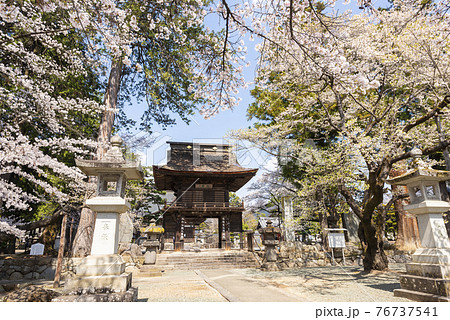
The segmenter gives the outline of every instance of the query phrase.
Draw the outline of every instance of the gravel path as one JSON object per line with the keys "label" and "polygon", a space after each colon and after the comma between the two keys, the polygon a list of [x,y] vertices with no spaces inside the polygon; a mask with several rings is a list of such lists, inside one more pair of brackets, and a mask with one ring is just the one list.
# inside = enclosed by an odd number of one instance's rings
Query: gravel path
{"label": "gravel path", "polygon": [[[230,292],[240,301],[271,301],[270,297],[276,290],[280,296],[292,297],[291,301],[330,302],[411,302],[407,299],[394,297],[393,290],[400,287],[398,277],[404,270],[404,264],[390,264],[390,271],[374,272],[367,274],[362,272],[362,267],[349,266],[317,267],[294,269],[278,272],[264,272],[258,269],[205,270],[201,272],[212,281],[210,283],[219,283],[221,288],[214,288],[201,276],[192,270],[182,270],[166,271],[162,277],[144,278],[133,279],[133,285],[139,288],[139,301],[165,301],[216,302],[227,301],[218,291],[222,288]],[[221,279],[233,279],[233,281],[221,281]],[[237,286],[240,281],[243,285],[241,287]],[[256,291],[254,288],[261,288]]]}

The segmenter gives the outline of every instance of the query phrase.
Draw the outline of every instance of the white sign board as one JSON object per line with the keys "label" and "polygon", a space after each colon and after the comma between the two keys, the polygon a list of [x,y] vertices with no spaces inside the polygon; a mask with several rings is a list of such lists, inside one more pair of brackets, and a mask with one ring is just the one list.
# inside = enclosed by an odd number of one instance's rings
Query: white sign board
{"label": "white sign board", "polygon": [[331,248],[345,248],[345,238],[344,233],[329,233],[328,235],[328,239],[329,245]]}
{"label": "white sign board", "polygon": [[38,243],[34,243],[36,244],[31,245],[31,248],[30,255],[43,255],[44,251],[44,244]]}

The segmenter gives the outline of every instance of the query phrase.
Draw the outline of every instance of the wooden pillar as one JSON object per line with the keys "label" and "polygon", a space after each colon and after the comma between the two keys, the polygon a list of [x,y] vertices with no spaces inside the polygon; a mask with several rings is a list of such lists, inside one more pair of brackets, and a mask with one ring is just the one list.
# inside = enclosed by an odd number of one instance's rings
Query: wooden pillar
{"label": "wooden pillar", "polygon": [[59,249],[58,252],[57,264],[55,274],[53,287],[57,289],[60,285],[60,278],[62,266],[62,259],[63,261],[66,234],[67,214],[65,213],[62,220],[61,232]]}
{"label": "wooden pillar", "polygon": [[185,219],[183,215],[182,215],[177,218],[177,229],[175,237],[175,242],[174,251],[179,251],[183,250],[184,244],[184,225]]}
{"label": "wooden pillar", "polygon": [[230,231],[230,219],[229,215],[225,215],[224,217],[223,215],[224,228],[223,228],[225,232],[224,233],[224,238],[225,244],[224,249],[227,250],[231,250],[231,246]]}
{"label": "wooden pillar", "polygon": [[246,233],[247,237],[247,247],[248,251],[253,251],[253,234],[255,234],[251,231],[249,231]]}
{"label": "wooden pillar", "polygon": [[244,234],[242,230],[239,234],[240,239],[239,240],[240,250],[243,250],[244,248]]}
{"label": "wooden pillar", "polygon": [[218,242],[219,240],[218,244],[218,248],[222,248],[222,241],[223,227],[222,218],[224,217],[220,216],[218,220]]}
{"label": "wooden pillar", "polygon": [[73,244],[73,230],[74,232],[73,227],[75,222],[74,221],[74,217],[72,217],[71,220],[70,225],[69,236],[68,247],[70,252]]}

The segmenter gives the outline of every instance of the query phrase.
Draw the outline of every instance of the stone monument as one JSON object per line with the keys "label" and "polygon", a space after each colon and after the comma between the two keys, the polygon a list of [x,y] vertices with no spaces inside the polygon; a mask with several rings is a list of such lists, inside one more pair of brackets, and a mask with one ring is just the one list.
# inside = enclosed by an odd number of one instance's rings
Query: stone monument
{"label": "stone monument", "polygon": [[408,298],[413,300],[434,302],[441,301],[450,301],[450,243],[443,219],[442,214],[450,209],[450,204],[442,200],[439,185],[440,181],[450,180],[450,172],[427,168],[420,158],[422,154],[420,150],[414,148],[411,152],[414,158],[414,169],[387,181],[393,185],[406,185],[410,198],[410,204],[403,207],[407,212],[417,215],[421,245],[412,256],[412,262],[406,264],[407,275],[402,275],[400,279],[401,289],[394,290],[394,295]]}
{"label": "stone monument", "polygon": [[76,269],[76,277],[67,281],[65,287],[66,292],[89,288],[101,291],[106,288],[114,292],[127,292],[131,287],[131,273],[125,273],[125,263],[118,252],[120,215],[129,209],[130,205],[125,199],[125,185],[127,180],[143,180],[143,173],[139,163],[126,161],[123,156],[121,146],[123,141],[119,136],[115,136],[111,138],[111,146],[102,160],[76,160],[77,165],[87,176],[97,176],[97,192],[96,197],[86,200],[86,205],[97,213],[95,224],[91,255],[83,259],[81,263]]}
{"label": "stone monument", "polygon": [[288,196],[286,196],[282,198],[282,206],[283,210],[282,212],[283,226],[283,230],[284,240],[288,242],[292,242],[295,241],[295,234],[293,206],[293,202],[292,197]]}
{"label": "stone monument", "polygon": [[32,246],[31,244],[30,255],[43,255],[44,253],[44,248],[45,248],[44,244],[38,243],[34,243]]}
{"label": "stone monument", "polygon": [[133,237],[134,227],[132,219],[130,216],[130,214],[126,212],[120,215],[119,232],[119,244],[131,244]]}

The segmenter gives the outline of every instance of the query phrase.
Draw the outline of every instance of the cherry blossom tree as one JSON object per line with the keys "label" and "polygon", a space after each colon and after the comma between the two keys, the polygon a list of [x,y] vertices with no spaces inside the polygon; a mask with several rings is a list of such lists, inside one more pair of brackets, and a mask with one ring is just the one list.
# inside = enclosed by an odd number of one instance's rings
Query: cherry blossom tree
{"label": "cherry blossom tree", "polygon": [[47,6],[40,7],[26,1],[19,5],[10,1],[0,1],[0,176],[0,214],[4,216],[17,215],[2,221],[2,231],[8,233],[6,225],[10,226],[9,234],[20,235],[14,226],[18,213],[23,218],[29,210],[36,209],[36,204],[50,201],[65,203],[81,195],[86,186],[81,172],[72,166],[74,155],[83,156],[90,153],[90,148],[96,145],[90,134],[100,119],[97,115],[103,110],[95,94],[98,84],[93,73],[96,64],[85,53],[80,37],[69,28],[58,21],[62,17],[62,12],[54,12]]}
{"label": "cherry blossom tree", "polygon": [[[334,182],[352,210],[360,219],[360,235],[364,248],[364,269],[386,269],[388,264],[374,220],[374,211],[382,206],[386,179],[397,163],[410,157],[409,151],[414,147],[420,148],[425,156],[444,149],[450,142],[448,137],[439,137],[433,118],[438,115],[442,117],[443,133],[448,127],[448,106],[450,102],[449,77],[449,19],[445,2],[394,1],[391,8],[377,11],[366,2],[366,10],[354,15],[348,13],[336,14],[330,7],[333,2],[297,1],[273,1],[261,3],[265,10],[254,30],[265,39],[260,47],[261,56],[257,84],[260,89],[283,100],[283,110],[274,117],[271,125],[241,132],[240,137],[260,143],[294,138],[300,143],[291,145],[291,157],[302,167],[308,168],[303,185],[306,189],[316,186],[318,181]],[[302,147],[302,141],[311,137],[331,142],[331,147],[316,150]],[[310,166],[307,159],[315,159]]]}
{"label": "cherry blossom tree", "polygon": [[[156,1],[129,0],[121,2],[104,1],[96,7],[89,17],[80,13],[93,11],[82,2],[73,7],[77,14],[72,17],[75,23],[89,37],[101,44],[102,51],[93,51],[103,56],[110,62],[109,80],[105,91],[104,102],[107,109],[103,114],[99,130],[98,139],[102,147],[97,149],[97,157],[101,158],[105,151],[105,147],[111,136],[121,98],[133,96],[146,101],[148,108],[142,117],[141,128],[150,132],[153,121],[166,126],[174,123],[174,119],[170,119],[169,113],[177,113],[183,120],[188,121],[188,116],[201,104],[201,113],[206,117],[210,117],[222,109],[231,108],[237,104],[237,88],[243,84],[241,73],[242,50],[235,49],[227,29],[224,33],[210,30],[203,25],[206,13],[215,11],[214,6],[207,8],[208,1],[176,1],[172,2]],[[83,256],[89,253],[94,221],[93,212],[86,208],[82,212],[73,252],[76,256]]]}
{"label": "cherry blossom tree", "polygon": [[[222,109],[236,106],[236,87],[243,83],[239,73],[242,54],[232,48],[229,40],[224,41],[224,33],[206,29],[203,23],[207,11],[215,11],[215,7],[207,8],[208,1],[114,1],[11,1],[1,0],[0,5],[1,49],[0,53],[1,145],[0,197],[3,210],[29,210],[32,203],[38,203],[48,199],[61,203],[85,193],[82,173],[56,156],[65,152],[78,156],[88,155],[93,147],[100,157],[112,132],[118,103],[134,95],[147,101],[150,109],[144,114],[143,123],[144,129],[149,129],[152,121],[167,124],[173,123],[167,113],[178,113],[184,120],[201,102],[203,115],[210,116]],[[101,80],[102,74],[109,79],[104,92],[95,85],[74,90],[78,83]],[[88,123],[94,127],[100,124],[100,130],[95,133],[89,128],[89,133],[77,132],[77,125]],[[57,185],[56,180],[64,182],[64,188]],[[101,144],[95,143],[96,136]]]}

